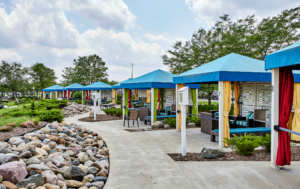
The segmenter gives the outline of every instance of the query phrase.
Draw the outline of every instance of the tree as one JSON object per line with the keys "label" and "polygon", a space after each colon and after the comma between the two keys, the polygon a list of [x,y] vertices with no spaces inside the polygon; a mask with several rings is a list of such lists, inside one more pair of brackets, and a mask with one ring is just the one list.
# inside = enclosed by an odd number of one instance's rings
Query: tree
{"label": "tree", "polygon": [[38,91],[38,89],[43,89],[51,86],[55,84],[56,82],[54,81],[58,78],[55,75],[55,71],[52,69],[47,67],[42,63],[36,63],[31,66],[29,74],[31,77],[32,82],[34,87],[35,87],[36,91]]}
{"label": "tree", "polygon": [[14,99],[14,94],[21,88],[23,84],[26,79],[25,76],[27,75],[28,71],[28,69],[26,68],[22,68],[22,66],[21,64],[16,62],[11,63],[5,62],[7,61],[2,61],[0,67],[0,78],[2,78],[2,83],[3,81],[4,86],[12,92],[12,96]]}
{"label": "tree", "polygon": [[102,58],[95,54],[94,55],[84,56],[74,60],[73,63],[75,67],[74,68],[70,67],[66,67],[64,71],[62,72],[65,73],[61,76],[65,79],[61,82],[68,84],[77,83],[79,83],[83,85],[88,85],[96,82],[106,78],[108,75],[106,72],[108,68],[106,67],[105,66],[105,62],[102,61]]}
{"label": "tree", "polygon": [[111,85],[111,86],[116,84],[120,82],[112,80],[110,81],[106,78],[104,79],[102,79],[101,82]]}
{"label": "tree", "polygon": [[[175,42],[171,50],[169,50],[162,56],[163,64],[169,67],[170,71],[175,74],[179,74],[224,56],[231,53],[235,53],[258,59],[263,60],[267,54],[271,53],[300,40],[300,36],[299,32],[300,26],[300,7],[293,9],[284,11],[280,14],[271,18],[270,17],[263,19],[258,25],[254,15],[246,17],[245,19],[239,19],[235,22],[230,21],[229,15],[223,15],[220,18],[211,29],[207,30],[201,28],[193,34],[191,39],[184,44],[181,42]],[[201,89],[208,93],[212,90],[210,85],[201,84]]]}

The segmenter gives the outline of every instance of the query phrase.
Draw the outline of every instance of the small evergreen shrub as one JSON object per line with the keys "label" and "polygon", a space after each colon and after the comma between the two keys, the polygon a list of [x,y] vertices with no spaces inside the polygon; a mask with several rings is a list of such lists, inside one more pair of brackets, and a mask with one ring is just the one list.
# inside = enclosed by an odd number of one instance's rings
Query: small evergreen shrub
{"label": "small evergreen shrub", "polygon": [[40,120],[37,116],[33,121],[36,126],[39,122]]}
{"label": "small evergreen shrub", "polygon": [[112,103],[112,101],[106,101],[105,104]]}
{"label": "small evergreen shrub", "polygon": [[266,149],[267,152],[270,152],[271,150],[271,136],[270,134],[266,134],[266,136],[260,136],[258,137],[259,143],[262,148]]}
{"label": "small evergreen shrub", "polygon": [[45,111],[39,114],[39,119],[42,121],[51,122],[55,121],[62,122],[62,121],[64,117],[61,110],[57,109],[52,109],[54,110]]}
{"label": "small evergreen shrub", "polygon": [[240,138],[236,135],[232,135],[235,137],[233,138],[224,138],[224,142],[226,142],[230,147],[233,151],[241,155],[245,155],[246,156],[251,155],[255,148],[260,146],[260,144],[258,138],[258,137],[251,135],[253,134],[247,135],[245,132],[245,135],[240,137]]}
{"label": "small evergreen shrub", "polygon": [[121,109],[115,109],[116,111],[115,110],[115,114],[117,117],[121,117],[123,114],[123,110]]}
{"label": "small evergreen shrub", "polygon": [[122,96],[122,94],[118,94],[117,97],[117,101],[121,101],[122,99],[123,94]]}
{"label": "small evergreen shrub", "polygon": [[122,101],[116,101],[116,105],[117,103],[118,105],[122,103]]}
{"label": "small evergreen shrub", "polygon": [[200,127],[201,125],[201,118],[193,116],[191,117],[187,117],[186,119],[186,123],[188,126],[188,123],[194,123],[196,127],[197,126]]}
{"label": "small evergreen shrub", "polygon": [[82,93],[80,92],[75,92],[73,96],[73,98],[77,98],[81,99],[82,95]]}
{"label": "small evergreen shrub", "polygon": [[165,120],[165,121],[169,126],[174,128],[175,126],[176,128],[176,119],[174,118],[168,118],[163,120]]}
{"label": "small evergreen shrub", "polygon": [[31,106],[31,110],[35,110],[35,103],[36,102],[32,101]]}

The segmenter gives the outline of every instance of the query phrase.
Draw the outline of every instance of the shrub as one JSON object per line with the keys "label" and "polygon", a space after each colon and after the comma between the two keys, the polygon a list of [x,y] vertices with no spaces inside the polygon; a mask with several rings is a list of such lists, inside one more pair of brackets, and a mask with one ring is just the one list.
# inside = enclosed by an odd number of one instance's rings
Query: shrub
{"label": "shrub", "polygon": [[122,103],[122,101],[116,101],[116,105],[117,103],[118,105]]}
{"label": "shrub", "polygon": [[82,95],[82,93],[80,92],[75,92],[73,96],[73,98],[77,98],[81,99]]}
{"label": "shrub", "polygon": [[115,110],[115,114],[117,117],[121,117],[123,114],[123,110],[121,109],[115,109],[116,111]]}
{"label": "shrub", "polygon": [[64,117],[61,110],[55,109],[47,111],[45,111],[40,113],[39,115],[39,119],[42,121],[51,122],[56,121],[60,122],[62,121]]}
{"label": "shrub", "polygon": [[3,103],[5,103],[9,102],[9,100],[2,100]]}
{"label": "shrub", "polygon": [[[73,101],[76,102],[78,104],[82,104],[82,100],[75,100],[77,101]],[[85,100],[83,100],[83,104],[85,105]]]}
{"label": "shrub", "polygon": [[107,104],[113,102],[111,101],[106,101],[105,103]]}
{"label": "shrub", "polygon": [[194,123],[196,127],[197,126],[200,127],[201,125],[201,118],[200,118],[193,116],[191,117],[187,117],[186,120],[186,124],[190,123]]}
{"label": "shrub", "polygon": [[121,101],[123,96],[122,94],[118,94],[117,97],[117,101]]}
{"label": "shrub", "polygon": [[16,101],[14,101],[14,105],[17,105],[20,104]]}
{"label": "shrub", "polygon": [[166,118],[168,119],[164,119],[167,124],[171,127],[176,127],[176,119],[172,118]]}
{"label": "shrub", "polygon": [[33,121],[36,126],[39,122],[41,120],[37,117],[34,119],[33,120]]}
{"label": "shrub", "polygon": [[258,137],[251,135],[253,134],[247,135],[245,132],[245,135],[240,137],[240,138],[236,135],[232,135],[235,137],[233,138],[227,139],[229,138],[224,138],[224,142],[225,142],[229,145],[232,150],[241,155],[245,155],[246,156],[251,155],[251,154],[254,150],[256,147],[260,146],[259,142]]}
{"label": "shrub", "polygon": [[34,110],[35,109],[35,105],[34,101],[32,101],[31,106],[31,110]]}
{"label": "shrub", "polygon": [[271,136],[270,134],[266,134],[266,136],[260,136],[258,137],[260,146],[265,149],[266,149],[267,152],[270,152],[271,150]]}

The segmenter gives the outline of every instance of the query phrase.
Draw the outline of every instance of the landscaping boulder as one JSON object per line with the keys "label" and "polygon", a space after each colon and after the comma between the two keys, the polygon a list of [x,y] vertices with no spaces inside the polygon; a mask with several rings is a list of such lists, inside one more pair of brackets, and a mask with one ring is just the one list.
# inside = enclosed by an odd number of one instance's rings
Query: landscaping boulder
{"label": "landscaping boulder", "polygon": [[204,147],[202,151],[201,151],[199,155],[201,158],[210,159],[216,159],[220,157],[224,157],[225,155],[225,151],[221,149],[213,148]]}
{"label": "landscaping boulder", "polygon": [[29,121],[25,121],[25,122],[20,124],[21,127],[26,128],[35,127],[35,125],[33,121],[34,120],[27,120]]}
{"label": "landscaping boulder", "polygon": [[8,181],[15,184],[24,179],[27,175],[27,171],[25,166],[19,161],[14,161],[12,162],[6,163],[2,165],[0,165],[0,175],[4,176],[3,177],[3,180]]}
{"label": "landscaping boulder", "polygon": [[156,121],[154,124],[153,123],[151,127],[154,128],[164,128],[164,124],[161,122],[160,121]]}

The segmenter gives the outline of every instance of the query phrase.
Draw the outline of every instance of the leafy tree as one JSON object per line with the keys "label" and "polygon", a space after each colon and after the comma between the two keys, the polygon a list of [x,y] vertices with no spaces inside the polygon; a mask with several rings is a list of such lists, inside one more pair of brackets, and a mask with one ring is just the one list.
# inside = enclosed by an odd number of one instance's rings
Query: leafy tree
{"label": "leafy tree", "polygon": [[14,97],[14,93],[18,91],[20,89],[24,82],[26,78],[24,77],[26,76],[28,72],[27,68],[22,68],[22,66],[21,64],[16,62],[11,63],[5,62],[7,61],[2,61],[0,65],[0,78],[2,78],[2,81],[6,88],[13,93],[12,94],[13,99]]}
{"label": "leafy tree", "polygon": [[[266,55],[298,41],[299,41],[300,37],[299,31],[300,27],[300,7],[297,8],[283,11],[282,13],[276,16],[263,19],[258,25],[254,15],[246,17],[245,19],[240,19],[234,22],[230,20],[229,15],[223,15],[220,18],[211,29],[207,30],[201,28],[193,34],[191,39],[184,43],[178,41],[174,43],[171,50],[169,50],[162,56],[163,64],[169,67],[170,71],[175,74],[179,74],[224,56],[231,53],[235,53],[258,59],[263,60]],[[209,93],[213,91],[213,85],[201,84],[201,90]]]}
{"label": "leafy tree", "polygon": [[106,78],[104,79],[103,79],[100,81],[106,83],[110,85],[114,85],[120,82],[112,80],[110,81]]}
{"label": "leafy tree", "polygon": [[47,67],[42,63],[36,63],[31,66],[29,74],[31,76],[31,80],[37,92],[39,88],[40,89],[43,89],[51,86],[55,84],[55,80],[58,78],[55,75],[55,71],[52,69]]}
{"label": "leafy tree", "polygon": [[83,85],[88,85],[96,82],[106,78],[108,75],[106,72],[108,68],[106,66],[105,68],[105,63],[98,55],[94,54],[95,55],[84,56],[74,60],[73,63],[75,67],[74,68],[70,67],[66,67],[64,71],[62,72],[64,73],[62,76],[64,79],[63,83],[67,84],[78,83],[82,84]]}

